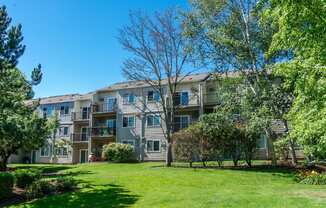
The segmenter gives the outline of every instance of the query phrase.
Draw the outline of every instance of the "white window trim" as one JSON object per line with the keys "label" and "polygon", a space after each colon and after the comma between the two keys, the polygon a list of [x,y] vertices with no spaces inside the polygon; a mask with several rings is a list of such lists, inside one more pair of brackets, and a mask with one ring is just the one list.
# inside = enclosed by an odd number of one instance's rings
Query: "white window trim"
{"label": "white window trim", "polygon": [[48,154],[47,155],[43,155],[41,154],[42,150],[43,147],[40,148],[40,156],[41,158],[50,157],[50,153],[51,149],[49,145],[50,144],[47,144],[48,152]]}
{"label": "white window trim", "polygon": [[[137,96],[133,93],[126,93],[122,95],[122,104],[125,105],[132,105],[136,104]],[[134,102],[130,102],[129,97],[131,95],[135,96],[134,97]],[[125,102],[124,98],[127,94],[128,98],[128,100],[129,101]]]}
{"label": "white window trim", "polygon": [[[154,90],[148,90],[147,92],[146,99],[146,103],[156,103],[160,102],[161,98],[160,94],[159,97],[159,101],[156,101],[155,98],[155,93],[159,93],[158,94],[160,93]],[[153,93],[153,100],[148,100],[148,92],[149,92],[152,91]]]}
{"label": "white window trim", "polygon": [[[177,106],[189,106],[190,105],[191,97],[190,99],[191,93],[191,91],[189,90],[182,90],[180,91],[176,91],[176,93],[180,93],[181,95],[179,97],[180,101],[179,99],[180,105]],[[188,94],[188,104],[187,105],[183,105],[182,102],[182,94],[183,92],[187,92]]]}
{"label": "white window trim", "polygon": [[[149,114],[147,115],[146,116],[146,127],[151,128],[156,128],[161,127],[161,119],[160,115],[154,114]],[[148,116],[153,116],[153,125],[151,126],[148,125]],[[154,117],[157,116],[159,117],[159,120],[160,124],[158,125],[154,125]]]}
{"label": "white window trim", "polygon": [[[161,151],[161,140],[157,139],[147,139],[146,142],[146,152],[149,153],[160,153]],[[153,141],[153,151],[148,151],[148,144],[147,146],[148,142],[149,141]],[[157,151],[154,150],[154,141],[159,141],[159,150]]]}
{"label": "white window trim", "polygon": [[[70,131],[70,126],[63,126],[59,127],[62,128],[61,133],[59,131],[60,135],[59,134],[60,138],[65,138],[69,137]],[[69,129],[68,130],[67,135],[64,134],[64,129],[65,127]]]}
{"label": "white window trim", "polygon": [[[134,115],[123,115],[122,118],[122,128],[135,128],[136,126],[136,116]],[[129,117],[134,117],[134,122],[133,126],[128,126],[124,127],[123,124],[123,118],[126,117],[128,118],[128,124],[129,122]]]}
{"label": "white window trim", "polygon": [[62,158],[68,158],[69,156],[69,151],[68,147],[56,147],[55,150],[56,151],[61,148],[66,148],[67,152],[67,155],[60,154],[56,154],[57,157]]}
{"label": "white window trim", "polygon": [[[80,133],[81,137],[80,138],[80,142],[88,142],[89,137],[88,139],[87,137],[89,136],[89,128],[87,127],[81,127],[80,131],[82,131]],[[86,129],[86,141],[84,141],[82,140],[82,136],[84,133],[83,134],[83,129]]]}
{"label": "white window trim", "polygon": [[[190,118],[191,119],[190,115],[178,115],[174,116],[175,118],[179,117],[179,118],[183,117],[187,117],[188,119],[188,126],[189,126],[191,122]],[[179,128],[182,129],[181,124],[182,123],[180,118]]]}

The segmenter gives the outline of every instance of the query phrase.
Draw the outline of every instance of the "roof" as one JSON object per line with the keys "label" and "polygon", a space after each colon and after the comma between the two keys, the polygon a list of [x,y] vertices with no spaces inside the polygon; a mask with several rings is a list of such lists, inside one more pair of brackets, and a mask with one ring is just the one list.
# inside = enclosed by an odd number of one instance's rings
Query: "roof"
{"label": "roof", "polygon": [[[97,90],[97,92],[104,91],[111,91],[123,89],[128,89],[137,88],[148,87],[149,85],[147,82],[143,81],[127,81],[125,82],[120,82],[116,83],[104,88]],[[198,82],[206,80],[210,75],[210,73],[197,73],[199,74],[194,74],[185,76],[182,80],[182,83],[185,83]],[[164,84],[167,84],[167,79],[162,80],[163,85]]]}
{"label": "roof", "polygon": [[94,92],[90,92],[90,93],[79,95],[76,97],[76,100],[91,100],[94,94]]}
{"label": "roof", "polygon": [[46,97],[37,99],[29,100],[25,102],[28,104],[32,104],[33,101],[40,101],[40,104],[52,104],[57,103],[72,102],[76,100],[78,100],[76,99],[82,95],[78,94],[68,94],[66,95],[62,95]]}

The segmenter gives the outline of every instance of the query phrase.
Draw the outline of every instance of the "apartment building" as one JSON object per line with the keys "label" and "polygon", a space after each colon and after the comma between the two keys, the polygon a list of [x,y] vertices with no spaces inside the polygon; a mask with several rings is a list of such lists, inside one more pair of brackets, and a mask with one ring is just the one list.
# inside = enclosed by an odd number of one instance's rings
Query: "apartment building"
{"label": "apartment building", "polygon": [[[51,156],[55,150],[57,157],[57,163],[84,163],[88,161],[88,154],[93,153],[99,161],[101,157],[103,145],[115,142],[130,144],[134,147],[135,159],[147,161],[164,160],[166,153],[167,143],[164,137],[162,126],[165,126],[160,116],[162,112],[160,97],[155,90],[144,82],[140,81],[128,81],[115,84],[84,95],[76,94],[52,97],[41,99],[41,104],[38,111],[40,115],[48,117],[58,111],[60,119],[60,127],[55,138],[55,148],[53,148],[53,138],[49,138],[47,144],[42,148],[32,152],[32,162],[41,163],[46,163],[51,162]],[[218,104],[216,88],[216,83],[210,74],[203,73],[186,76],[178,86],[176,95],[172,96],[166,93],[166,99],[173,99],[178,106],[175,117],[174,124],[174,129],[177,130],[188,127],[192,122],[197,121],[202,114],[212,112],[214,107]],[[257,147],[257,158],[264,159],[269,158],[268,145],[265,137],[263,135]],[[279,132],[282,132],[283,127],[278,121],[274,124]]]}
{"label": "apartment building", "polygon": [[[72,163],[72,149],[70,136],[73,131],[74,127],[72,117],[72,113],[75,107],[75,100],[81,96],[77,94],[68,94],[70,95],[57,96],[49,97],[40,99],[40,105],[37,110],[38,114],[43,117],[48,118],[53,116],[58,115],[60,125],[57,130],[55,135],[51,135],[51,137],[47,138],[46,142],[43,147],[38,150],[32,151],[30,158],[31,163],[48,163],[52,162],[59,163]],[[55,153],[56,157],[54,162],[52,157]]]}

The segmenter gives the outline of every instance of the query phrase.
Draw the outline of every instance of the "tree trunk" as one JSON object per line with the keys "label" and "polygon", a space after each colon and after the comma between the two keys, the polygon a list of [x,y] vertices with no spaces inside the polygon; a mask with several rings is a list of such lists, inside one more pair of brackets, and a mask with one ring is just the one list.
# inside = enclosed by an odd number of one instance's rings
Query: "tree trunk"
{"label": "tree trunk", "polygon": [[233,159],[234,166],[237,167],[238,165],[238,160],[237,159]]}
{"label": "tree trunk", "polygon": [[0,171],[6,171],[7,169],[7,164],[9,156],[3,156],[5,157],[1,157],[0,164]]}
{"label": "tree trunk", "polygon": [[[289,141],[291,156],[292,165],[295,166],[297,165],[297,159],[295,151],[295,145],[293,139],[290,138]],[[286,133],[288,133],[288,125],[287,120],[283,120],[285,128]]]}
{"label": "tree trunk", "polygon": [[267,150],[269,155],[267,156],[271,157],[271,162],[272,166],[276,166],[277,164],[277,160],[274,147],[273,139],[271,135],[268,130],[265,130],[268,142],[268,150]]}
{"label": "tree trunk", "polygon": [[293,166],[296,166],[297,164],[297,159],[294,145],[294,141],[291,139],[289,140],[290,146],[291,152],[290,150],[291,154],[291,161]]}
{"label": "tree trunk", "polygon": [[206,167],[206,163],[204,159],[202,159],[203,168],[204,167]]}
{"label": "tree trunk", "polygon": [[168,142],[167,147],[166,161],[166,165],[167,167],[171,167],[172,161],[172,146],[171,142]]}

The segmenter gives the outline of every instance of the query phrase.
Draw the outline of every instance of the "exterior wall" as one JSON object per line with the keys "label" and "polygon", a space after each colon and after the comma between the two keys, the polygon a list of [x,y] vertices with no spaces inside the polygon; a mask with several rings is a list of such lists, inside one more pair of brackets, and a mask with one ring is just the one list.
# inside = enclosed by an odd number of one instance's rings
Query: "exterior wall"
{"label": "exterior wall", "polygon": [[[69,106],[69,115],[60,116],[60,127],[69,127],[69,137],[64,137],[57,135],[56,139],[62,139],[73,143],[69,149],[67,157],[58,157],[58,163],[80,163],[80,149],[87,149],[89,153],[97,152],[105,144],[112,142],[118,142],[122,143],[126,142],[134,144],[136,158],[142,160],[164,160],[166,156],[166,150],[167,142],[164,137],[163,131],[161,127],[147,127],[147,116],[154,113],[162,113],[161,104],[154,101],[149,103],[147,99],[148,91],[154,90],[150,87],[138,86],[134,88],[122,88],[103,90],[99,91],[89,96],[81,98],[71,102],[48,104],[40,105],[39,112],[42,116],[42,109],[46,108],[59,111],[62,105]],[[215,80],[205,80],[201,81],[181,83],[178,87],[177,92],[188,92],[188,106],[182,106],[177,109],[176,116],[181,115],[187,115],[190,119],[190,123],[197,121],[201,114],[213,112],[213,107],[218,103],[217,99],[216,84]],[[107,128],[106,120],[116,118],[116,135],[104,137],[90,136],[88,141],[81,141],[75,142],[71,139],[74,138],[70,133],[75,134],[80,134],[83,127],[88,128],[91,136],[92,129],[101,126]],[[72,120],[71,112],[77,113],[81,112],[83,107],[90,107],[91,111],[95,105],[104,107],[107,97],[115,97],[117,102],[116,107],[113,112],[90,112],[90,118],[82,121]],[[123,115],[135,115],[135,127],[123,127]],[[256,156],[257,159],[268,159],[267,144],[263,148],[257,149]],[[160,141],[159,151],[154,152],[148,151],[148,141]],[[131,93],[136,96],[134,104],[123,104],[123,95]],[[49,163],[52,157],[41,157],[39,149],[36,153],[35,162],[40,163]],[[303,156],[298,150],[298,157]],[[165,125],[161,118],[161,125]],[[13,162],[17,157],[13,157]],[[49,140],[50,145],[53,141]]]}
{"label": "exterior wall", "polygon": [[[61,141],[65,143],[64,145],[67,149],[67,155],[57,155],[57,163],[72,163],[72,148],[70,144],[71,140],[70,136],[73,131],[72,113],[74,110],[74,102],[61,102],[63,103],[44,104],[40,105],[38,109],[40,116],[43,116],[43,109],[46,108],[47,110],[47,116],[49,117],[54,115],[54,111],[59,113],[60,126],[55,137],[56,142],[57,142]],[[51,146],[50,148],[50,152],[48,156],[41,156],[41,148],[35,152],[35,163],[50,163],[51,161],[51,157],[53,154]],[[70,107],[69,108],[69,110],[67,114],[62,114],[61,115],[60,110],[62,106]],[[68,126],[68,130],[67,135],[63,135],[63,128]],[[52,139],[48,139],[47,143],[50,145],[54,145],[52,143]]]}
{"label": "exterior wall", "polygon": [[76,143],[74,144],[73,145],[73,158],[72,162],[75,163],[73,164],[80,163],[80,150],[83,149],[88,149],[88,143]]}

